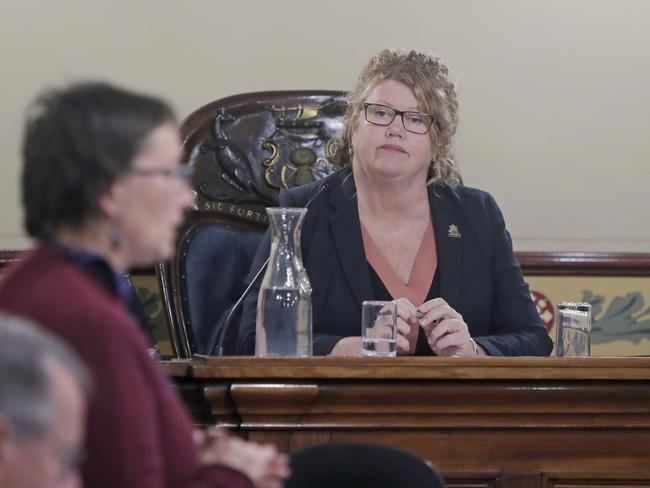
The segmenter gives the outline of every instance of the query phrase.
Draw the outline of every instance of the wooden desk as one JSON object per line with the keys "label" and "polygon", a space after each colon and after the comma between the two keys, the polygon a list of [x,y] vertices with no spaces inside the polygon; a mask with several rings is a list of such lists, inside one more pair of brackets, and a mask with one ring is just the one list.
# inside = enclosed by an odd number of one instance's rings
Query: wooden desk
{"label": "wooden desk", "polygon": [[200,357],[190,361],[164,364],[199,423],[221,422],[230,425],[255,441],[272,442],[288,452],[313,443],[335,440],[359,440],[386,443],[405,448],[431,460],[441,471],[451,486],[541,487],[650,486],[650,358],[395,358],[387,359],[337,358],[275,359]]}

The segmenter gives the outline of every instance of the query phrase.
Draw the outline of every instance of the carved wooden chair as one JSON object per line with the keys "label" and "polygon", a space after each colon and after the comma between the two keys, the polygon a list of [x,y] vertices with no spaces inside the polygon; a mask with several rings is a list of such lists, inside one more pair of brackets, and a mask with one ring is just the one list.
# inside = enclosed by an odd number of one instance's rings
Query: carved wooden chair
{"label": "carved wooden chair", "polygon": [[[223,322],[230,307],[244,290],[243,284],[258,244],[267,226],[265,207],[277,205],[279,189],[302,185],[321,178],[338,169],[332,161],[336,146],[336,138],[341,132],[346,104],[343,92],[334,91],[283,91],[242,94],[215,101],[200,108],[188,116],[181,126],[184,152],[183,162],[195,168],[192,183],[196,196],[196,207],[188,215],[178,237],[175,255],[169,262],[161,263],[157,269],[163,302],[170,327],[170,339],[175,356],[184,358],[196,353],[209,353],[208,344]],[[236,343],[237,327],[231,327],[225,341],[225,354],[232,354]]]}

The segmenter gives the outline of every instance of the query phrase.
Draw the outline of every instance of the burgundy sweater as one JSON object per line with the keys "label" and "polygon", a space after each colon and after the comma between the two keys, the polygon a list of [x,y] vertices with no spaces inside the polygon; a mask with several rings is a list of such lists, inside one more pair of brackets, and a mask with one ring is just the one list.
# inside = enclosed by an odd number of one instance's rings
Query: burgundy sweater
{"label": "burgundy sweater", "polygon": [[241,473],[222,466],[201,467],[197,462],[198,453],[192,438],[192,426],[182,404],[165,377],[146,352],[148,345],[144,336],[131,319],[120,298],[109,293],[106,288],[75,265],[59,250],[50,246],[41,246],[7,271],[0,284],[0,309],[34,320],[72,346],[89,367],[94,377],[94,389],[89,407],[86,446],[88,456],[83,469],[84,485],[93,488],[116,488],[127,487],[150,488],[221,487],[252,488],[250,480]]}

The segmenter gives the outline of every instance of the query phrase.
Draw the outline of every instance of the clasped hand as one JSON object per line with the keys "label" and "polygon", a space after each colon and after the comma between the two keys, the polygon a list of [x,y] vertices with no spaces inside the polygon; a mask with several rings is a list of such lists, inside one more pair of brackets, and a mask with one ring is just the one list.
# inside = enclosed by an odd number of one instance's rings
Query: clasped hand
{"label": "clasped hand", "polygon": [[427,338],[428,345],[437,356],[448,356],[454,354],[474,354],[474,349],[467,325],[460,314],[450,306],[441,298],[436,298],[428,301],[416,308],[407,298],[399,298],[397,302],[397,328],[398,332],[397,345],[398,354],[414,354],[419,330],[421,327]]}
{"label": "clasped hand", "polygon": [[[406,298],[396,299],[397,309],[397,355],[411,355],[415,353],[419,329],[423,328],[429,346],[434,353],[439,356],[447,356],[455,354],[474,355],[475,351],[467,325],[460,314],[450,306],[441,298],[436,298],[426,302],[417,308]],[[343,338],[336,343],[330,355],[335,356],[356,356],[360,355],[361,338],[357,336]]]}
{"label": "clasped hand", "polygon": [[200,462],[204,465],[212,465],[217,464],[226,466],[239,471],[248,476],[257,488],[282,488],[285,479],[290,475],[288,458],[285,454],[279,453],[273,445],[263,445],[243,440],[228,433],[225,429],[218,427],[214,427],[204,430],[194,429],[194,440],[200,452]]}

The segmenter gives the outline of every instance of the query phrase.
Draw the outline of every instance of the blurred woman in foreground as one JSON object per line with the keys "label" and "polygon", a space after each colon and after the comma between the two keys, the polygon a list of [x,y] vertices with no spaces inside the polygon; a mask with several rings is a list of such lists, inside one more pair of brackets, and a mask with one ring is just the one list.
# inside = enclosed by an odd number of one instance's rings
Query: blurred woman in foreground
{"label": "blurred woman in foreground", "polygon": [[96,389],[89,411],[86,463],[83,470],[85,484],[90,487],[217,487],[280,486],[288,471],[286,458],[271,447],[248,443],[216,431],[194,431],[180,401],[161,372],[147,354],[147,342],[124,307],[125,291],[123,272],[134,266],[146,266],[172,255],[176,230],[194,199],[187,181],[187,167],[179,166],[181,146],[172,111],[164,102],[99,83],[86,83],[45,94],[36,100],[28,117],[23,146],[22,194],[27,232],[39,242],[38,247],[8,272],[0,287],[0,308],[34,319],[70,344],[88,365],[94,377]]}

